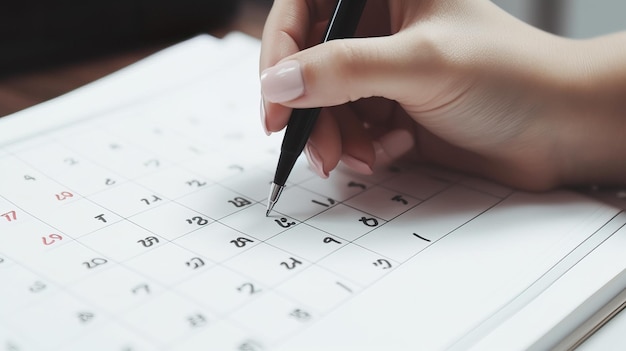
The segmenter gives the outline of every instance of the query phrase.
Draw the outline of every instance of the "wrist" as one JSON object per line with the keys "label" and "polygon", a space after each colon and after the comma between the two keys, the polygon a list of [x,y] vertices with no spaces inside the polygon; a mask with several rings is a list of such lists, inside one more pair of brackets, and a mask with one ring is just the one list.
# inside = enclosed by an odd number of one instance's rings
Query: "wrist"
{"label": "wrist", "polygon": [[563,58],[567,63],[561,73],[562,77],[557,87],[561,92],[557,105],[559,110],[556,114],[557,141],[556,146],[559,157],[559,180],[564,185],[611,184],[625,184],[626,177],[626,68],[623,64],[626,60],[626,36],[622,34],[581,41],[569,41],[568,47]]}

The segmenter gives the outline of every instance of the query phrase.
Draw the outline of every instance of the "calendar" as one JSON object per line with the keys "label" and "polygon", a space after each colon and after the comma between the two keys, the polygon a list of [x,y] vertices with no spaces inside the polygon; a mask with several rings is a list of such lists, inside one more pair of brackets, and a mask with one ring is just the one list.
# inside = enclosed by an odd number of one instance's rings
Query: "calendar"
{"label": "calendar", "polygon": [[[53,106],[34,111],[41,124],[20,116],[0,122],[6,136],[0,143],[0,351],[51,350],[234,350],[397,349],[466,349],[543,292],[604,241],[617,236],[624,221],[617,209],[572,192],[561,191],[542,195],[523,193],[480,179],[435,168],[399,163],[382,167],[369,177],[339,167],[328,180],[318,178],[300,159],[274,212],[266,218],[265,205],[279,152],[281,135],[265,136],[258,122],[259,92],[256,69],[258,43],[235,38],[202,42],[213,65],[201,73],[180,64],[158,84],[138,86],[142,73],[147,79],[170,63],[152,59],[56,104],[73,108],[68,117]],[[180,48],[164,55],[193,55]],[[96,99],[103,108],[84,106]],[[23,121],[22,130],[9,124]]]}

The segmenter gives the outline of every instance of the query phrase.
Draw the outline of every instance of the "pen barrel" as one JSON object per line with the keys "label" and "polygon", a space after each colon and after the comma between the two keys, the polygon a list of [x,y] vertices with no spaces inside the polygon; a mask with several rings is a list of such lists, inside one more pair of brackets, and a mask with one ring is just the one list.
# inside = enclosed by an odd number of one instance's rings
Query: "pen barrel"
{"label": "pen barrel", "polygon": [[[278,163],[274,179],[274,185],[284,186],[290,173],[303,150],[315,125],[320,112],[320,108],[309,108],[307,109],[294,109],[291,114],[285,133],[281,149],[281,154]],[[326,29],[322,42],[326,42],[330,40],[347,38],[353,36],[366,3],[366,0],[338,0],[334,11]]]}
{"label": "pen barrel", "polygon": [[308,109],[295,109],[293,110],[287,127],[285,133],[281,148],[281,152],[277,168],[274,179],[274,183],[278,185],[284,186],[289,175],[299,156],[302,152],[314,127],[321,108],[310,108]]}
{"label": "pen barrel", "polygon": [[322,42],[326,42],[331,40],[352,37],[354,34],[358,25],[360,18],[366,3],[366,0],[338,0],[335,10],[327,26]]}

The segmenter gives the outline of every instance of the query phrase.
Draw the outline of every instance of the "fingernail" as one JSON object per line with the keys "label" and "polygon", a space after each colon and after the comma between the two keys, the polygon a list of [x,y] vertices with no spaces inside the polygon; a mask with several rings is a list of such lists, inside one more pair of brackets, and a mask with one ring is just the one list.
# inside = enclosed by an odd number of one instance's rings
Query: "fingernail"
{"label": "fingernail", "polygon": [[325,173],[323,169],[323,162],[319,153],[315,147],[308,143],[305,148],[305,155],[311,167],[316,174],[322,178],[325,179],[329,177],[328,173]]}
{"label": "fingernail", "polygon": [[368,164],[349,155],[343,155],[341,159],[341,161],[353,170],[359,173],[369,175],[373,173],[372,169]]}
{"label": "fingernail", "polygon": [[266,117],[266,112],[265,103],[263,98],[261,98],[260,105],[260,113],[261,123],[264,131],[267,136],[271,135],[271,131],[270,133],[267,126]]}
{"label": "fingernail", "polygon": [[268,101],[278,103],[289,101],[299,97],[304,93],[304,85],[299,62],[294,60],[290,60],[278,64],[263,71],[261,75],[261,88],[264,98]]}
{"label": "fingernail", "polygon": [[413,136],[406,130],[402,129],[398,129],[384,135],[375,142],[374,146],[377,156],[383,152],[388,158],[394,159],[401,156],[412,148],[414,144]]}

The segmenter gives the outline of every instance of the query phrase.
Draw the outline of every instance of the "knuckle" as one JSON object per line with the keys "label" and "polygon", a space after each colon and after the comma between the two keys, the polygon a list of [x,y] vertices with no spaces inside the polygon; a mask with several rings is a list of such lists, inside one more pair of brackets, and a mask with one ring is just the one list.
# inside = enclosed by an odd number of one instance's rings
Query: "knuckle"
{"label": "knuckle", "polygon": [[451,69],[453,65],[459,64],[462,60],[467,58],[463,52],[466,46],[458,36],[454,35],[448,30],[435,26],[431,26],[422,31],[415,41],[413,49],[417,53],[417,58],[420,66],[429,71],[447,69]]}
{"label": "knuckle", "polygon": [[364,68],[366,60],[362,51],[356,49],[351,40],[338,40],[333,43],[330,59],[334,62],[335,71],[333,72],[341,83],[345,88],[342,93],[345,94],[344,100],[351,101],[355,101],[362,97],[361,91],[360,78],[366,73]]}

